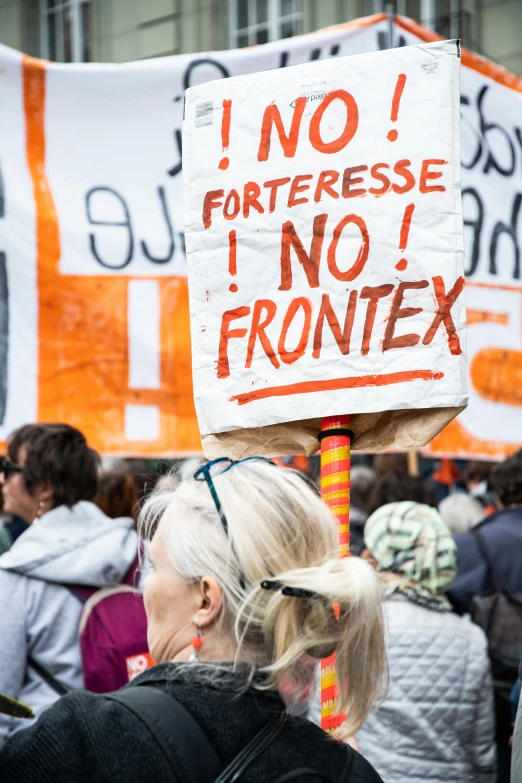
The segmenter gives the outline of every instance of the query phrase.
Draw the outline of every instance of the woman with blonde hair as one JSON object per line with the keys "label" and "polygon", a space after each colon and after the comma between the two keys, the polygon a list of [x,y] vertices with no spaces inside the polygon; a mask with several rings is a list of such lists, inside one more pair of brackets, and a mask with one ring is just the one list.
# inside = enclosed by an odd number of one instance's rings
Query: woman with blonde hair
{"label": "woman with blonde hair", "polygon": [[341,709],[347,712],[346,736],[358,730],[381,689],[385,658],[381,586],[370,565],[356,558],[338,559],[336,520],[314,491],[295,471],[280,469],[268,460],[255,458],[236,462],[222,458],[201,466],[176,488],[152,495],[141,512],[140,529],[149,540],[148,555],[153,568],[144,582],[150,652],[157,663],[120,692],[106,697],[81,692],[67,695],[33,727],[12,737],[0,755],[2,783],[56,780],[130,782],[147,780],[192,783],[236,781],[247,783],[326,782],[379,783],[381,777],[355,750],[325,733],[308,721],[288,715],[287,707],[312,691],[317,659],[336,652]]}

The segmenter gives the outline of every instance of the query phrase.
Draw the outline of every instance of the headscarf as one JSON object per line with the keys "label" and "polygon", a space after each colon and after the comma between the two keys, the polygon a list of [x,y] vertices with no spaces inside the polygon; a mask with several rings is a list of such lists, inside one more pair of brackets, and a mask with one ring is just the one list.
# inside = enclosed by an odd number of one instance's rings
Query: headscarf
{"label": "headscarf", "polygon": [[396,574],[400,578],[385,585],[386,593],[401,592],[412,601],[442,611],[452,609],[443,591],[455,580],[457,564],[456,546],[452,536],[437,510],[426,505],[408,501],[387,504],[375,511],[367,520],[364,532],[365,545],[378,563],[380,571]]}

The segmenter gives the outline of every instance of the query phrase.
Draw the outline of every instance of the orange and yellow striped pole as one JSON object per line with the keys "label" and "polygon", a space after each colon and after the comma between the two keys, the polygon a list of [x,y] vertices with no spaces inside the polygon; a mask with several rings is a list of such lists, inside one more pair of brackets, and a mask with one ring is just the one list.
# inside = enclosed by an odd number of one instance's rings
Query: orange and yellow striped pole
{"label": "orange and yellow striped pole", "polygon": [[[351,433],[349,429],[350,415],[327,417],[323,419],[320,436],[321,442],[321,496],[337,519],[339,534],[339,553],[342,558],[348,556],[350,535],[349,524],[350,488],[350,451]],[[345,715],[337,713],[337,681],[335,667],[335,655],[323,660],[321,666],[321,727],[332,734],[344,721]]]}

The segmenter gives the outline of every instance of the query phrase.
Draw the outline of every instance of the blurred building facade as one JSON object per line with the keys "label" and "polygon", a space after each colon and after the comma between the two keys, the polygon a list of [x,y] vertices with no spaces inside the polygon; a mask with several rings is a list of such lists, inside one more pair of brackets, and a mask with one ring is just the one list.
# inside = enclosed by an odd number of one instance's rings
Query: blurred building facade
{"label": "blurred building facade", "polygon": [[[32,55],[65,62],[97,61],[102,62],[121,62],[175,54],[249,46],[312,31],[384,10],[385,0],[0,0],[0,42]],[[397,12],[417,20],[446,37],[460,37],[464,45],[522,75],[522,0],[395,0],[392,4]]]}

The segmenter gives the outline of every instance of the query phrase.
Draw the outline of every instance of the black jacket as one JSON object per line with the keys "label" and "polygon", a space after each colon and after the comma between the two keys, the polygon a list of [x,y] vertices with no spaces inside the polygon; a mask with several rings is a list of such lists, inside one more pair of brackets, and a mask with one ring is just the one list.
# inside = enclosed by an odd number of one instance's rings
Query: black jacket
{"label": "black jacket", "polygon": [[[171,769],[159,745],[139,719],[118,703],[87,692],[76,692],[63,697],[30,728],[17,732],[8,740],[0,754],[0,780],[4,783],[73,783],[143,783],[147,781],[175,783]],[[284,711],[284,703],[277,694],[249,688],[240,695],[234,695],[230,686],[230,675],[224,676],[211,685],[202,681],[197,665],[162,664],[144,673],[126,687],[133,687],[139,683],[151,684],[174,696],[195,718],[225,765],[229,764],[266,722]],[[305,767],[319,770],[334,783],[347,768],[346,781],[350,783],[382,783],[381,778],[357,752],[331,738],[312,723],[300,718],[289,718],[288,723],[272,744],[253,764],[241,778],[241,783],[273,783],[288,772]],[[302,783],[320,783],[320,777],[305,775]]]}
{"label": "black jacket", "polygon": [[[522,507],[502,509],[488,517],[477,526],[493,561],[506,579],[509,589],[513,592],[522,592]],[[489,570],[479,550],[472,531],[455,535],[458,555],[458,570],[456,579],[448,592],[449,599],[460,613],[468,611],[471,600],[475,595],[483,595],[493,591]]]}

